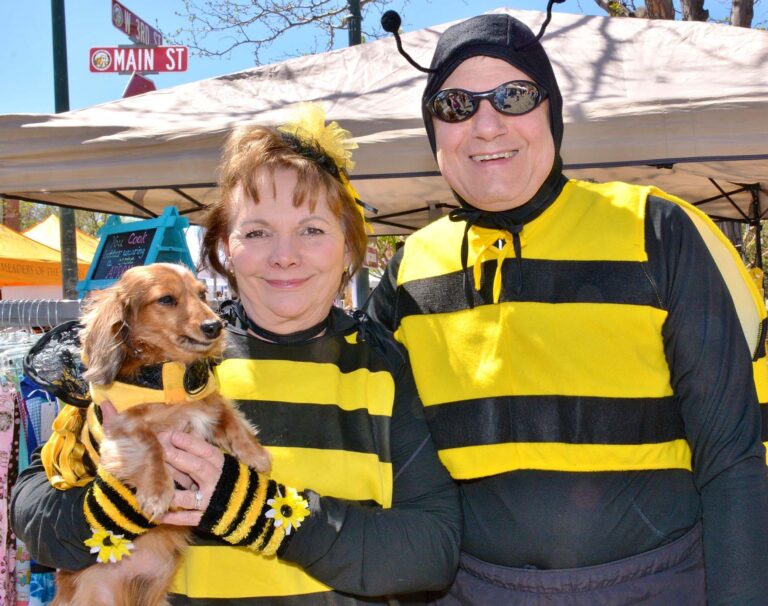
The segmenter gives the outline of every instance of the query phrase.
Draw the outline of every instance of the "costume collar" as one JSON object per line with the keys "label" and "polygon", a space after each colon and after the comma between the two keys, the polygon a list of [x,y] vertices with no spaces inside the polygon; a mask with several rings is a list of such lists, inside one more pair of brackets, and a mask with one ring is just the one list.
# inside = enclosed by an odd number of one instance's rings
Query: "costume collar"
{"label": "costume collar", "polygon": [[[502,255],[493,251],[498,263],[493,288],[493,302],[498,303],[501,291],[501,268],[504,260],[514,252],[516,268],[513,278],[515,292],[519,294],[523,290],[522,277],[522,246],[520,234],[526,224],[540,215],[557,199],[567,181],[562,172],[562,161],[557,154],[550,173],[545,181],[533,197],[522,206],[503,211],[494,212],[481,210],[470,205],[454,191],[454,195],[462,206],[449,212],[449,219],[456,222],[465,221],[465,227],[461,245],[461,259],[465,296],[470,308],[474,308],[475,296],[468,275],[468,265],[469,231],[474,226],[495,230],[499,233],[490,240],[506,241],[505,232],[512,235],[512,247],[507,247],[506,243],[501,247]],[[483,246],[483,251],[476,259],[474,271],[475,291],[480,289],[481,266],[491,242]]]}
{"label": "costume collar", "polygon": [[329,311],[329,315],[316,325],[307,329],[284,335],[270,332],[254,323],[247,315],[240,301],[231,308],[231,317],[228,321],[228,329],[234,332],[247,334],[246,330],[250,330],[261,337],[267,342],[282,345],[302,345],[310,342],[322,335],[329,335],[334,334],[340,329],[348,328],[340,317],[351,321],[350,317],[342,311],[332,306]]}
{"label": "costume collar", "polygon": [[105,401],[111,402],[117,411],[121,412],[137,405],[148,403],[161,403],[172,404],[200,400],[217,390],[217,383],[212,372],[210,361],[202,360],[187,366],[179,362],[166,362],[162,364],[141,367],[135,377],[130,378],[122,377],[108,385],[90,385],[90,392],[94,403],[99,404]]}
{"label": "costume collar", "polygon": [[278,334],[263,328],[257,324],[246,315],[245,319],[248,329],[258,336],[264,339],[274,343],[289,345],[300,344],[314,339],[330,329],[331,315],[329,311],[329,315],[317,324],[306,329],[287,334]]}

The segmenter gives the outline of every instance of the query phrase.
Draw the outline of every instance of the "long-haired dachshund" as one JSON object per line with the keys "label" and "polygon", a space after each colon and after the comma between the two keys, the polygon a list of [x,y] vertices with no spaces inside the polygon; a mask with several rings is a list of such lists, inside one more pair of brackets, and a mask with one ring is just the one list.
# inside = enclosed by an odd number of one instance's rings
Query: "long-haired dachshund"
{"label": "long-haired dachshund", "polygon": [[[215,391],[213,384],[201,385],[209,375],[209,360],[220,355],[224,345],[223,324],[206,303],[205,288],[190,271],[178,265],[160,263],[129,269],[113,286],[93,294],[82,316],[81,342],[87,370],[83,376],[90,384],[95,403],[99,392],[114,405],[119,413],[105,425],[99,449],[99,465],[127,486],[135,490],[138,503],[146,516],[156,520],[169,509],[174,493],[174,481],[164,462],[163,449],[156,436],[164,430],[193,431],[233,454],[244,463],[262,472],[270,470],[269,455],[255,437],[255,431],[236,410]],[[167,604],[167,592],[180,557],[187,545],[190,529],[160,524],[136,539],[130,556],[113,563],[99,563],[78,572],[58,572],[56,606],[161,606]],[[181,387],[164,385],[167,400],[123,406],[113,390],[114,385],[129,385],[129,390],[163,378],[165,383],[167,362],[176,362],[177,377],[182,376]],[[206,389],[212,393],[190,401],[189,393]]]}

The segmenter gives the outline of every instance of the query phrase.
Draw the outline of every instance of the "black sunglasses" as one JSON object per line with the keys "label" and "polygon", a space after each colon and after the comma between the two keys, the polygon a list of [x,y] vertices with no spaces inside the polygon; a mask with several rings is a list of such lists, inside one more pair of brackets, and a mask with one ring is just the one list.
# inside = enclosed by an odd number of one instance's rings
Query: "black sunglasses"
{"label": "black sunglasses", "polygon": [[503,114],[519,116],[531,111],[547,98],[548,94],[546,90],[534,82],[522,80],[514,80],[502,84],[492,90],[481,92],[473,92],[460,89],[446,89],[439,91],[432,96],[427,103],[427,108],[433,116],[444,122],[454,123],[464,121],[471,117],[477,112],[481,99],[488,99],[494,109]]}

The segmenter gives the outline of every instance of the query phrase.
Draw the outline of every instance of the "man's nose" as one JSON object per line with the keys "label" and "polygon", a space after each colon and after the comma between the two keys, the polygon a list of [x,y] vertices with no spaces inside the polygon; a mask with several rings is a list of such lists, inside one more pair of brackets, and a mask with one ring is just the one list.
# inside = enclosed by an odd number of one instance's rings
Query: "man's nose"
{"label": "man's nose", "polygon": [[478,137],[483,139],[490,140],[506,133],[508,129],[507,122],[508,118],[493,108],[489,99],[481,99],[477,110],[475,114],[472,118],[473,133]]}

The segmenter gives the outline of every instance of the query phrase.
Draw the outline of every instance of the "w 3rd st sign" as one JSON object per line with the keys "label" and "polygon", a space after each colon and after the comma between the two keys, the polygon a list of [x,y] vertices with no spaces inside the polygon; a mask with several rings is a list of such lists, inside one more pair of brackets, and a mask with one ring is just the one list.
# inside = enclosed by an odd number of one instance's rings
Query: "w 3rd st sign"
{"label": "w 3rd st sign", "polygon": [[128,73],[133,72],[183,72],[187,70],[188,60],[188,48],[184,46],[159,46],[157,47],[99,47],[90,49],[90,71],[107,73],[120,72]]}

